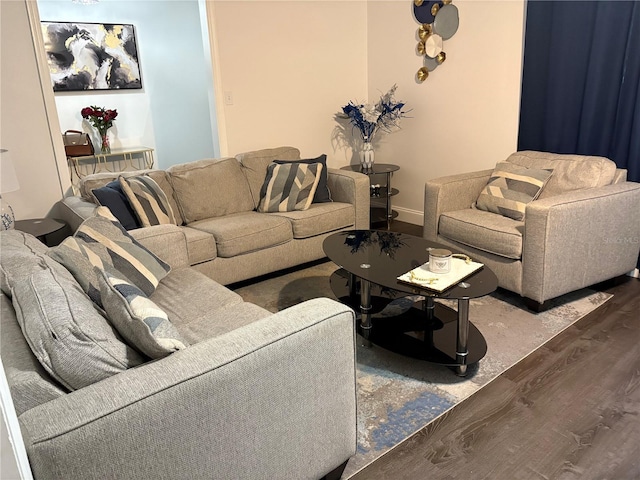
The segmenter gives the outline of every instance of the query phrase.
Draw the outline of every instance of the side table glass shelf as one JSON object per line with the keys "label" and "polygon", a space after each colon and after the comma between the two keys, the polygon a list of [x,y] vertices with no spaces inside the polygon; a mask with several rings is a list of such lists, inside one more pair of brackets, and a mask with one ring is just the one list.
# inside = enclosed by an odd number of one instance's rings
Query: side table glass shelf
{"label": "side table glass shelf", "polygon": [[103,153],[97,152],[93,155],[72,157],[67,157],[68,161],[69,171],[72,185],[77,188],[79,180],[87,175],[100,172],[117,172],[130,170],[151,169],[154,165],[154,160],[153,149],[148,147],[141,146],[135,147],[112,148],[111,153]]}
{"label": "side table glass shelf", "polygon": [[370,222],[371,226],[378,224],[385,223],[387,228],[389,228],[394,218],[398,217],[398,212],[392,209],[391,197],[398,194],[399,190],[391,186],[391,181],[393,173],[401,168],[392,164],[374,163],[373,168],[365,170],[359,165],[349,165],[341,168],[343,169],[362,173],[369,176],[371,187],[371,205]]}

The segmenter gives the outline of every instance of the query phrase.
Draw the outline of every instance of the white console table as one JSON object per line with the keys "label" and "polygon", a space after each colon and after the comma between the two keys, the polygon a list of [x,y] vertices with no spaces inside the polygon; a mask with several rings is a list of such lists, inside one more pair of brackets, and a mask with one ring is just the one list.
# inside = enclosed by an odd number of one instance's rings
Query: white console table
{"label": "white console table", "polygon": [[148,147],[141,146],[137,147],[133,147],[113,148],[110,153],[101,153],[97,152],[93,155],[83,156],[67,157],[71,182],[74,188],[77,189],[79,180],[85,176],[93,173],[104,172],[117,172],[130,170],[151,169],[154,165],[153,149]]}

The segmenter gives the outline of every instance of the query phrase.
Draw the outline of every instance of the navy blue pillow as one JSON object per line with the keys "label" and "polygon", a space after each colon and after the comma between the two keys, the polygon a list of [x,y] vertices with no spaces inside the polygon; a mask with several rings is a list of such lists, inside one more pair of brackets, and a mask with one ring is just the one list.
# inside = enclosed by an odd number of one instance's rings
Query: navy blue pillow
{"label": "navy blue pillow", "polygon": [[100,188],[94,189],[91,191],[101,205],[109,208],[111,212],[118,220],[126,230],[130,230],[142,227],[141,226],[129,201],[122,189],[118,180],[115,180]]}
{"label": "navy blue pillow", "polygon": [[326,155],[324,154],[314,159],[290,160],[274,160],[274,163],[280,164],[291,163],[300,163],[304,164],[321,163],[323,167],[320,175],[320,179],[313,199],[313,203],[323,203],[332,202],[328,185],[328,175],[326,161]]}

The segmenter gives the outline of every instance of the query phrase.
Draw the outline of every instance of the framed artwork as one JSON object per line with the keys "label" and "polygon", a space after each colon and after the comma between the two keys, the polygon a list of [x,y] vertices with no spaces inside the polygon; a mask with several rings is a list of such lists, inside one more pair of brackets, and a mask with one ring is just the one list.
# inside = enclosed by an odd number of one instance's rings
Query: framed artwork
{"label": "framed artwork", "polygon": [[121,24],[50,22],[42,21],[41,25],[51,78],[54,91],[114,90],[123,89],[141,89],[142,85],[135,34],[133,25]]}

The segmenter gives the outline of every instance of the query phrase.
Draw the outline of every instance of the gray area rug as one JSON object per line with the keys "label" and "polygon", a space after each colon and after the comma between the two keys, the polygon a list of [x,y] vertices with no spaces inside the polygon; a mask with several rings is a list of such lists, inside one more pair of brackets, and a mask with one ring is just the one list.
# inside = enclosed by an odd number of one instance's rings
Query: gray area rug
{"label": "gray area rug", "polygon": [[[500,374],[569,326],[608,300],[610,294],[585,289],[554,299],[550,308],[544,312],[536,314],[526,309],[523,300],[517,295],[501,290],[483,298],[471,300],[469,317],[486,339],[488,351],[482,360],[469,368],[468,375],[463,378],[457,376],[448,368],[401,356],[378,347],[366,348],[358,345],[357,355],[358,409],[358,447],[356,455],[350,459],[342,478],[348,478],[459,402],[477,391]],[[234,289],[246,300],[275,312],[312,298],[323,297],[335,298],[329,283],[329,277],[338,268],[331,262],[326,262]],[[391,308],[403,308],[412,299],[397,299]],[[455,308],[457,302],[442,301]]]}

